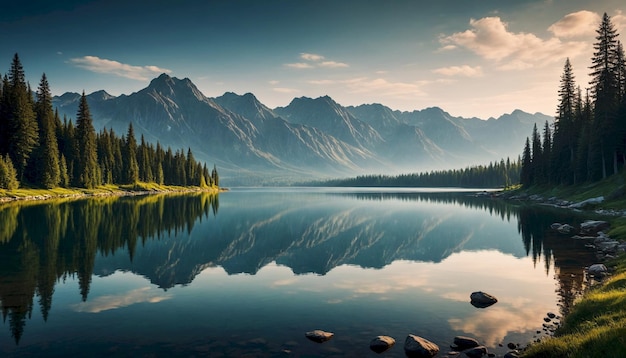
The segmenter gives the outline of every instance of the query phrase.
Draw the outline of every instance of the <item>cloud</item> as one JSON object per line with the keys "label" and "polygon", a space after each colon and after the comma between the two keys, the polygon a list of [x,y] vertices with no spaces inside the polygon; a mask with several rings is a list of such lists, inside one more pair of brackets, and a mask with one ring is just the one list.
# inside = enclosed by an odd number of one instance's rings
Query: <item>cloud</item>
{"label": "cloud", "polygon": [[307,62],[288,63],[284,66],[297,69],[309,69],[318,67],[321,68],[345,68],[350,66],[346,63],[329,60],[324,60],[326,59],[323,55],[308,53],[301,53],[299,58]]}
{"label": "cloud", "polygon": [[301,53],[300,56],[300,58],[308,61],[320,61],[324,59],[325,57],[320,55],[308,53]]}
{"label": "cloud", "polygon": [[314,66],[308,63],[289,63],[284,65],[291,68],[300,69],[307,69],[314,68]]}
{"label": "cloud", "polygon": [[462,66],[454,66],[439,68],[432,71],[435,73],[440,74],[446,76],[454,76],[475,77],[479,77],[483,75],[482,69],[480,66],[472,67],[468,65],[464,65]]}
{"label": "cloud", "polygon": [[150,65],[146,66],[137,66],[121,63],[117,61],[107,59],[103,59],[95,56],[85,56],[83,57],[70,59],[70,62],[78,67],[97,73],[112,74],[122,77],[142,81],[146,81],[162,73],[171,73],[171,70]]}
{"label": "cloud", "polygon": [[524,32],[516,33],[509,31],[506,24],[498,17],[486,17],[478,20],[470,20],[471,29],[440,38],[440,41],[444,48],[451,46],[455,46],[467,49],[483,58],[494,61],[498,64],[497,69],[506,70],[530,68],[562,61],[567,57],[574,57],[584,53],[589,47],[588,43],[581,41],[574,41],[562,42],[559,38],[555,37],[544,40],[533,34]]}
{"label": "cloud", "polygon": [[98,297],[87,302],[83,302],[72,305],[73,310],[77,312],[99,313],[100,312],[129,306],[138,303],[157,303],[171,298],[172,296],[158,292],[152,292],[149,287],[135,289],[118,295],[107,295]]}
{"label": "cloud", "polygon": [[350,67],[345,63],[344,63],[333,61],[324,61],[319,64],[320,67],[333,68],[341,68]]}
{"label": "cloud", "polygon": [[548,30],[556,36],[562,38],[581,37],[594,36],[601,21],[600,15],[590,11],[585,10],[573,13],[567,15],[557,22],[549,27]]}
{"label": "cloud", "polygon": [[618,33],[622,36],[626,35],[626,15],[623,14],[622,11],[618,10],[611,18],[611,20],[615,27]]}
{"label": "cloud", "polygon": [[268,83],[271,85],[275,86],[276,85],[280,83],[280,81],[276,80],[270,80]]}
{"label": "cloud", "polygon": [[422,96],[426,95],[419,84],[406,82],[393,82],[383,78],[377,78],[373,79],[367,78],[357,78],[344,81],[348,88],[349,92],[354,93],[375,93],[381,96],[391,96],[405,98],[411,98],[417,96]]}

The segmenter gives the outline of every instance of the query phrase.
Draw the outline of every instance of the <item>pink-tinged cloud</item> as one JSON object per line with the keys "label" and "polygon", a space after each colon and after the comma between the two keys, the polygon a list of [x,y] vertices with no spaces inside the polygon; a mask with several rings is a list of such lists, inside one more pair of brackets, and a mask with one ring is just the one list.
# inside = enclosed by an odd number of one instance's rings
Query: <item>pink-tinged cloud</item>
{"label": "pink-tinged cloud", "polygon": [[547,29],[556,36],[561,38],[584,37],[594,36],[601,21],[601,18],[599,14],[586,10],[582,10],[565,16]]}
{"label": "pink-tinged cloud", "polygon": [[477,66],[473,67],[468,65],[464,65],[462,66],[454,66],[439,68],[432,71],[435,73],[440,74],[446,76],[453,76],[474,77],[482,77],[483,73],[481,66]]}
{"label": "pink-tinged cloud", "polygon": [[562,61],[567,57],[575,57],[584,53],[590,47],[589,43],[582,41],[570,41],[564,42],[556,37],[543,40],[534,34],[521,32],[515,33],[508,30],[508,25],[498,17],[487,17],[477,20],[471,19],[470,24],[470,29],[447,36],[442,37],[440,41],[443,47],[455,46],[466,49],[485,59],[496,61],[498,69],[503,70],[522,69],[536,67]]}

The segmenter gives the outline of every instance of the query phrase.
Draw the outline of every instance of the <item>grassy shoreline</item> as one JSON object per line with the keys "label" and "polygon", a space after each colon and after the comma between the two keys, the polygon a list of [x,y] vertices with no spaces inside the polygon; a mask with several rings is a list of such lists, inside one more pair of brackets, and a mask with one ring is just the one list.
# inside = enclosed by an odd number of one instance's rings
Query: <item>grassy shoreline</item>
{"label": "grassy shoreline", "polygon": [[92,189],[76,188],[55,188],[51,189],[31,188],[21,188],[14,190],[8,190],[0,189],[0,203],[19,201],[36,201],[67,198],[74,198],[78,199],[83,198],[105,196],[127,196],[157,194],[170,193],[199,192],[219,193],[226,190],[215,186],[208,187],[190,186],[180,186],[162,185],[154,183],[150,183],[138,182],[139,183],[124,185],[103,185]]}
{"label": "grassy shoreline", "polygon": [[[590,289],[579,298],[569,314],[563,318],[562,325],[558,328],[553,336],[532,344],[519,355],[523,357],[561,357],[565,358],[586,357],[626,357],[626,254],[622,253],[617,257],[604,263],[611,270],[611,275],[603,280],[601,284]],[[604,197],[604,202],[583,208],[588,211],[612,213],[605,218],[612,225],[608,233],[610,237],[619,241],[626,241],[626,188],[624,175],[616,175],[598,183],[564,187],[533,187],[526,189],[518,189],[511,191],[510,195],[538,195],[546,198],[553,197],[574,202],[579,202],[591,198]]]}

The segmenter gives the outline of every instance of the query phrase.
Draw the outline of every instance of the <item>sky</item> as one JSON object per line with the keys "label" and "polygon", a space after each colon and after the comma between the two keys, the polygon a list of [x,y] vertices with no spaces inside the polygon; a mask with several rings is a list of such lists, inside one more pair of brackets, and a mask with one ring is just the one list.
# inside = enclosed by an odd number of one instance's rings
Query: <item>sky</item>
{"label": "sky", "polygon": [[54,95],[75,92],[104,90],[115,96],[140,91],[162,73],[179,78],[189,78],[207,97],[216,97],[228,92],[243,94],[250,92],[270,108],[286,106],[296,97],[316,97],[328,95],[343,106],[379,103],[396,110],[411,111],[437,106],[455,116],[487,118],[509,113],[516,109],[554,115],[558,99],[558,86],[566,58],[570,59],[577,82],[583,90],[589,85],[588,73],[597,29],[604,13],[609,15],[623,42],[626,37],[626,3],[622,0],[428,0],[312,0],[158,0],[144,1],[122,0],[29,0],[4,4],[0,16],[0,73],[7,74],[15,52],[19,55],[28,80],[34,90],[45,72]]}

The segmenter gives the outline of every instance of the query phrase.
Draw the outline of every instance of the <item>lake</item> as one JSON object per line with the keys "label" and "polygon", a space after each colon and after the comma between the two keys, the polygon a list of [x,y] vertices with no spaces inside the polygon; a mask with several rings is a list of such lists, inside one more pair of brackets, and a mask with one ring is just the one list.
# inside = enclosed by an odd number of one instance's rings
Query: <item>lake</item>
{"label": "lake", "polygon": [[[573,212],[532,205],[509,203],[464,191],[444,190],[341,188],[236,188],[220,194],[161,195],[4,204],[0,208],[0,300],[4,320],[0,334],[0,356],[241,357],[404,357],[403,344],[407,334],[417,334],[439,345],[443,356],[457,334],[474,337],[496,354],[504,354],[508,343],[523,344],[542,336],[547,313],[565,314],[577,294],[586,287],[583,269],[594,261],[594,254],[582,243],[548,229],[553,221],[576,225],[590,217],[579,217]],[[379,334],[395,337],[396,345],[380,356],[369,349],[369,342]],[[497,304],[483,309],[471,306],[469,296],[473,291],[484,291],[498,298]],[[336,333],[332,340],[319,344],[305,338],[305,333],[316,328]]]}

